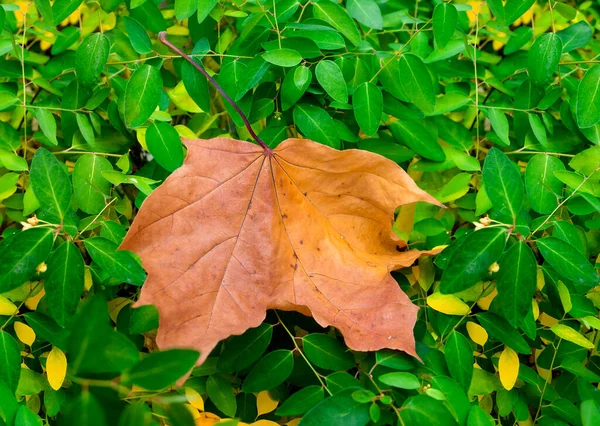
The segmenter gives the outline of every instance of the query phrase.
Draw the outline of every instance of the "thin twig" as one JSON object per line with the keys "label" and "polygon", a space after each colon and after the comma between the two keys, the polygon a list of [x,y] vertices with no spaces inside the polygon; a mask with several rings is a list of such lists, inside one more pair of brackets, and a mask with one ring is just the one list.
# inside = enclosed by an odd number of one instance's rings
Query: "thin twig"
{"label": "thin twig", "polygon": [[161,42],[179,55],[191,64],[206,77],[206,78],[215,88],[230,105],[232,106],[242,119],[246,128],[252,137],[268,154],[271,150],[256,134],[252,128],[250,122],[240,108],[225,92],[221,87],[206,71],[202,65],[195,61],[188,55],[176,46],[171,43],[167,38],[167,32],[163,31],[158,34],[158,37]]}

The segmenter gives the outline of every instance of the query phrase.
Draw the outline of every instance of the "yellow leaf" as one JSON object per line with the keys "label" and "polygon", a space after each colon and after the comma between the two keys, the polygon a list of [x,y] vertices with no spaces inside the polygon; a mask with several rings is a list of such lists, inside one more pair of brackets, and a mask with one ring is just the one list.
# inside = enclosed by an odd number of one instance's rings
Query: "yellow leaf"
{"label": "yellow leaf", "polygon": [[480,308],[481,309],[486,311],[489,310],[490,305],[491,303],[498,293],[496,288],[494,288],[492,292],[478,300],[477,304]]}
{"label": "yellow leaf", "polygon": [[18,312],[18,308],[9,300],[5,297],[1,295],[0,296],[0,315],[6,316],[10,316]]}
{"label": "yellow leaf", "polygon": [[518,376],[519,370],[520,365],[518,356],[515,351],[506,346],[500,357],[498,367],[499,372],[500,380],[503,386],[507,390],[511,390],[514,386],[516,382]]}
{"label": "yellow leaf", "polygon": [[532,306],[533,318],[537,321],[538,317],[539,319],[540,313],[539,306],[536,300],[534,298],[532,301]]}
{"label": "yellow leaf", "polygon": [[537,268],[536,275],[536,285],[537,289],[541,291],[544,288],[545,284],[545,279],[542,268],[538,266]]}
{"label": "yellow leaf", "polygon": [[60,389],[64,381],[66,373],[67,367],[67,361],[64,353],[58,348],[54,346],[48,355],[46,362],[46,368],[47,378],[50,385],[52,389],[56,390]]}
{"label": "yellow leaf", "polygon": [[118,315],[121,309],[133,302],[130,299],[122,297],[118,297],[108,302],[109,316],[116,324]]}
{"label": "yellow leaf", "polygon": [[201,411],[204,411],[204,402],[201,396],[195,389],[186,386],[185,390],[185,394],[187,399],[192,406],[197,409]]}
{"label": "yellow leaf", "polygon": [[93,284],[93,280],[92,277],[91,272],[88,266],[86,266],[84,270],[84,288],[88,291],[90,290]]}
{"label": "yellow leaf", "polygon": [[257,396],[257,408],[258,416],[264,414],[269,413],[276,409],[279,403],[279,401],[272,399],[268,391],[261,391]]}
{"label": "yellow leaf", "polygon": [[471,322],[467,322],[466,327],[468,333],[471,340],[481,346],[484,346],[488,339],[488,334],[486,330],[480,325],[474,322],[469,321]]}
{"label": "yellow leaf", "polygon": [[577,331],[565,325],[561,324],[555,324],[551,329],[557,336],[563,339],[585,348],[592,349],[596,346],[593,343]]}
{"label": "yellow leaf", "polygon": [[550,316],[544,312],[542,312],[539,317],[539,320],[541,324],[547,326],[547,327],[551,327],[558,323],[558,320],[553,317]]}
{"label": "yellow leaf", "polygon": [[437,293],[435,293],[427,297],[427,304],[433,309],[439,312],[449,315],[464,315],[469,314],[470,310],[469,306],[456,296],[452,295]]}
{"label": "yellow leaf", "polygon": [[571,298],[569,291],[565,284],[561,281],[559,279],[557,287],[559,295],[559,297],[565,313],[567,313],[572,309],[572,305]]}
{"label": "yellow leaf", "polygon": [[259,420],[255,422],[248,425],[251,426],[280,426],[279,424],[273,421],[267,420]]}
{"label": "yellow leaf", "polygon": [[197,136],[192,130],[187,127],[183,125],[178,125],[174,126],[175,129],[178,133],[180,137],[182,137],[192,139],[196,138]]}
{"label": "yellow leaf", "polygon": [[287,426],[297,426],[301,420],[301,418],[297,418],[292,420],[287,423]]}
{"label": "yellow leaf", "polygon": [[36,338],[36,335],[32,328],[24,323],[20,322],[14,322],[14,329],[17,336],[20,341],[29,346],[33,344]]}
{"label": "yellow leaf", "polygon": [[184,86],[182,80],[172,89],[166,91],[169,97],[177,107],[187,112],[198,113],[203,111],[193,100],[187,92]]}
{"label": "yellow leaf", "polygon": [[31,297],[28,298],[24,303],[27,308],[31,310],[36,310],[39,303],[42,298],[45,294],[45,291],[43,287],[41,290]]}
{"label": "yellow leaf", "polygon": [[136,129],[136,137],[141,146],[146,150],[148,150],[146,142],[146,136],[145,138],[147,128],[138,128],[140,129]]}

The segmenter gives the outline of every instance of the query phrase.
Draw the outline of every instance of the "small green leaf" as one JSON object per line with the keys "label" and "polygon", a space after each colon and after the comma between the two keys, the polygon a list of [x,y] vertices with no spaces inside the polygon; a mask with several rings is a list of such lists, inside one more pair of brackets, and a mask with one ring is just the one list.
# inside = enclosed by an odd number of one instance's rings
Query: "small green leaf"
{"label": "small green leaf", "polygon": [[34,156],[32,160],[30,175],[31,182],[37,198],[43,207],[44,211],[50,218],[54,218],[58,223],[62,222],[67,215],[71,201],[72,195],[71,183],[67,173],[62,163],[57,160],[54,155],[44,148],[39,148]]}
{"label": "small green leaf", "polygon": [[340,141],[336,131],[335,125],[333,120],[329,114],[321,108],[306,104],[298,104],[294,109],[293,113],[294,123],[307,138],[319,142],[337,149],[340,149]]}
{"label": "small green leaf", "polygon": [[106,199],[110,192],[111,184],[102,176],[102,172],[113,170],[112,166],[109,161],[98,155],[88,154],[80,157],[75,164],[72,177],[75,198],[80,209],[85,212],[91,214],[98,214],[106,205]]}
{"label": "small green leaf", "polygon": [[379,381],[389,386],[404,389],[417,389],[421,387],[421,382],[414,374],[406,372],[393,372],[384,374],[378,377]]}
{"label": "small green leaf", "polygon": [[332,396],[323,400],[307,412],[302,418],[297,426],[321,426],[325,424],[329,426],[365,426],[370,422],[369,405],[355,401],[352,397],[353,392],[361,388],[351,387],[336,393]]}
{"label": "small green leaf", "polygon": [[575,104],[575,117],[578,127],[583,128],[591,127],[600,121],[600,90],[599,86],[600,76],[600,65],[596,65],[588,70],[578,86]]}
{"label": "small green leaf", "polygon": [[525,184],[529,201],[532,209],[538,213],[543,214],[551,213],[558,205],[558,200],[561,195],[563,187],[562,182],[553,175],[555,171],[565,170],[565,166],[558,158],[545,154],[538,154],[531,158],[527,165],[525,175]]}
{"label": "small green leaf", "polygon": [[206,386],[207,394],[210,399],[219,410],[228,416],[233,417],[236,415],[237,407],[237,402],[231,385],[222,375],[210,375],[207,380]]}
{"label": "small green leaf", "polygon": [[492,148],[488,153],[485,160],[482,175],[487,195],[492,202],[495,210],[503,217],[507,217],[514,223],[520,211],[524,198],[524,186],[519,172],[511,161],[503,152],[496,148]]}
{"label": "small green leaf", "polygon": [[147,54],[152,52],[152,44],[150,38],[147,33],[144,27],[137,21],[129,16],[123,17],[127,34],[130,42],[133,48],[137,53],[142,54]]}
{"label": "small green leaf", "polygon": [[118,281],[140,286],[144,283],[146,276],[145,272],[132,253],[127,251],[121,250],[117,251],[117,245],[111,241],[100,237],[95,237],[85,240],[85,246],[92,259],[102,268]]}
{"label": "small green leaf", "polygon": [[283,111],[287,110],[294,105],[301,98],[308,88],[312,79],[312,74],[308,68],[304,66],[299,66],[292,71],[287,73],[283,81],[281,88],[281,102]]}
{"label": "small green leaf", "polygon": [[425,121],[414,121],[396,120],[389,127],[394,137],[399,141],[423,157],[435,161],[444,161],[446,156],[438,141],[437,135],[433,133],[431,128],[426,126]]}
{"label": "small green leaf", "polygon": [[452,37],[455,31],[458,20],[458,13],[455,6],[449,3],[440,3],[435,7],[433,15],[433,28],[435,40],[439,48],[444,48]]}
{"label": "small green leaf", "polygon": [[177,131],[170,124],[163,122],[154,122],[148,128],[146,134],[146,141],[149,151],[160,165],[168,171],[173,171],[182,166],[184,159],[184,153],[182,143]]}
{"label": "small green leaf", "polygon": [[574,283],[578,291],[584,292],[597,285],[600,281],[598,274],[590,262],[575,248],[566,242],[556,237],[546,237],[541,239],[537,240],[538,249],[544,258],[552,267],[558,273],[566,279]]}
{"label": "small green leaf", "polygon": [[423,394],[408,398],[401,408],[400,413],[403,425],[417,425],[440,426],[457,426],[458,424],[453,415],[442,402]]}
{"label": "small green leaf", "polygon": [[[563,53],[567,53],[579,48],[586,46],[592,38],[592,29],[588,23],[583,19],[556,33],[559,38],[561,38],[563,45],[562,49]],[[557,3],[557,7],[559,4],[567,6],[565,4]]]}
{"label": "small green leaf", "polygon": [[201,1],[193,0],[175,0],[174,4],[174,8],[176,19],[180,21],[184,20],[188,18],[193,15],[193,13],[197,10],[199,3],[203,3]]}
{"label": "small green leaf", "polygon": [[353,367],[355,363],[353,355],[336,339],[324,334],[313,333],[302,338],[304,350],[308,359],[318,367],[330,370],[346,370]]}
{"label": "small green leaf", "polygon": [[508,0],[504,5],[506,20],[506,24],[510,25],[528,11],[535,2],[535,0]]}
{"label": "small green leaf", "polygon": [[[198,23],[202,23],[208,16],[217,4],[218,0],[204,0],[198,2],[198,14],[197,12]],[[234,417],[235,413],[231,415]]]}
{"label": "small green leaf", "polygon": [[447,364],[451,375],[466,393],[469,390],[473,376],[473,365],[474,361],[473,350],[469,341],[466,337],[457,331],[452,331],[446,341],[444,351]]}
{"label": "small green leaf", "polygon": [[80,250],[71,242],[63,242],[52,254],[48,260],[47,265],[47,271],[44,283],[49,312],[59,325],[64,327],[74,317],[84,286],[84,261]]}
{"label": "small green leaf", "polygon": [[24,158],[20,157],[12,152],[11,151],[0,148],[0,165],[8,170],[13,171],[28,171],[28,166],[27,162]]}
{"label": "small green leaf", "polygon": [[562,52],[562,40],[554,33],[546,33],[537,38],[529,51],[528,60],[528,72],[531,79],[536,85],[544,85],[551,81],[552,77],[558,66]]}
{"label": "small green leaf", "polygon": [[324,399],[324,392],[322,387],[314,385],[312,386],[308,386],[296,392],[286,399],[277,410],[275,414],[279,416],[298,416],[305,413]]}
{"label": "small green leaf", "polygon": [[337,64],[333,61],[327,60],[323,60],[318,63],[315,69],[315,75],[319,83],[325,90],[329,96],[338,101],[344,103],[348,103],[348,93],[346,84],[341,70]]}
{"label": "small green leaf", "polygon": [[325,1],[326,2],[313,3],[313,9],[314,17],[327,23],[344,35],[353,45],[358,46],[361,41],[361,37],[357,27],[352,19],[345,10],[336,3]]}
{"label": "small green leaf", "polygon": [[53,145],[58,145],[58,142],[56,136],[57,127],[55,118],[51,111],[47,109],[41,108],[36,111],[35,115],[39,125],[43,133]]}
{"label": "small green leaf", "polygon": [[42,419],[36,414],[32,412],[30,408],[23,404],[19,409],[16,416],[15,421],[15,425],[24,426],[42,426],[43,424]]}
{"label": "small green leaf", "polygon": [[0,382],[5,383],[10,390],[14,393],[16,391],[21,371],[21,352],[17,343],[11,335],[0,329],[0,364],[2,365],[2,369],[0,369]]}
{"label": "small green leaf", "polygon": [[137,308],[133,309],[129,325],[129,334],[142,334],[154,330],[158,327],[159,323],[158,310],[154,305],[144,305]]}
{"label": "small green leaf", "polygon": [[453,253],[446,268],[443,273],[440,285],[440,292],[447,294],[457,293],[472,286],[489,275],[489,267],[500,258],[505,247],[507,236],[506,231],[500,228],[491,228],[475,231],[465,237],[461,245],[461,249]]}
{"label": "small green leaf", "polygon": [[528,117],[531,128],[536,139],[539,141],[542,146],[548,146],[548,139],[545,127],[540,118],[537,114],[529,114]]}
{"label": "small green leaf", "polygon": [[283,67],[292,67],[298,65],[302,60],[302,56],[296,50],[285,48],[280,49],[272,50],[265,53],[262,56],[264,60],[275,65]]}
{"label": "small green leaf", "polygon": [[85,85],[91,85],[96,81],[106,66],[110,51],[110,43],[107,37],[102,33],[92,33],[85,37],[78,48],[76,53],[75,64],[75,69],[79,80]]}
{"label": "small green leaf", "polygon": [[383,28],[383,18],[378,4],[373,0],[348,0],[346,6],[350,16],[362,24],[369,28],[380,30]]}
{"label": "small green leaf", "polygon": [[484,110],[491,124],[493,129],[500,139],[506,146],[510,146],[509,131],[509,124],[505,114],[503,110],[495,108],[491,108]]}
{"label": "small green leaf", "polygon": [[481,312],[476,316],[482,327],[486,329],[490,336],[503,343],[507,346],[519,353],[526,354],[530,354],[531,350],[530,346],[516,329],[510,325],[510,323],[502,317],[492,312]]}
{"label": "small green leaf", "polygon": [[294,360],[293,353],[288,350],[280,349],[269,353],[260,360],[250,371],[244,381],[242,388],[243,392],[258,392],[271,389],[283,383],[291,374],[294,366]]}
{"label": "small green leaf", "polygon": [[159,102],[162,90],[163,83],[159,70],[152,66],[148,65],[142,65],[131,76],[126,85],[122,107],[122,112],[125,124],[129,127],[136,127],[145,123],[155,110]]}
{"label": "small green leaf", "polygon": [[132,367],[124,376],[124,381],[140,386],[145,389],[157,391],[174,384],[179,379],[192,370],[200,355],[197,351],[180,349],[170,349],[170,350],[154,352]]}
{"label": "small green leaf", "polygon": [[78,8],[81,4],[83,0],[56,0],[52,6],[52,12],[54,27],[60,23]]}
{"label": "small green leaf", "polygon": [[376,135],[383,111],[383,100],[381,91],[374,83],[365,82],[357,87],[353,95],[354,116],[361,129],[366,135],[371,136]]}
{"label": "small green leaf", "polygon": [[224,350],[219,359],[218,366],[220,371],[227,372],[241,371],[256,362],[263,354],[267,348],[271,340],[273,332],[273,327],[269,324],[263,323],[258,327],[250,329],[240,336],[233,336],[230,340],[226,342]]}
{"label": "small green leaf", "polygon": [[413,54],[403,54],[399,60],[399,74],[400,86],[408,98],[420,109],[427,114],[432,114],[435,109],[436,99],[432,81],[427,67],[419,57]]}

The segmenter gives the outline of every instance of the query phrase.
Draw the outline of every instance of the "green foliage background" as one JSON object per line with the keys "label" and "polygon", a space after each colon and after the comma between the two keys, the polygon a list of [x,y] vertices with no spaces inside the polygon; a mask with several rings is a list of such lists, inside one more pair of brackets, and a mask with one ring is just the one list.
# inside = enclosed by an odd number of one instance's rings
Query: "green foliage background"
{"label": "green foliage background", "polygon": [[[83,4],[81,0],[5,2],[0,9],[0,218],[0,425],[199,425],[236,423],[326,425],[595,425],[600,424],[600,391],[598,256],[600,252],[600,4],[596,1],[489,0],[485,2],[389,0],[308,1],[304,0],[126,0],[103,0]],[[347,350],[335,329],[324,330],[300,314],[270,312],[264,325],[223,342],[180,388],[173,385],[194,365],[199,354],[188,350],[155,352],[154,339],[158,320],[153,307],[131,309],[146,276],[134,254],[115,251],[141,203],[185,158],[179,136],[206,138],[224,135],[250,140],[240,120],[201,75],[157,41],[159,31],[203,64],[249,116],[255,130],[271,146],[300,135],[339,149],[357,148],[378,153],[400,163],[423,188],[449,207],[445,210],[431,205],[404,206],[394,221],[394,230],[415,249],[448,246],[439,256],[421,258],[415,267],[393,273],[401,287],[421,309],[414,333],[422,363],[399,352],[355,353]]]}

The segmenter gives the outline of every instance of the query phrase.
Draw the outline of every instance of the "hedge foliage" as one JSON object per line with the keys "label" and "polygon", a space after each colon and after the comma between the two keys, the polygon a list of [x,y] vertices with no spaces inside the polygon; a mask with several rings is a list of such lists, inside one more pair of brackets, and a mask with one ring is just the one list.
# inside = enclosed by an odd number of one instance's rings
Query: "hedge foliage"
{"label": "hedge foliage", "polygon": [[[5,2],[0,9],[0,331],[0,425],[201,425],[218,424],[359,425],[600,425],[599,289],[600,219],[600,4],[596,1],[489,0],[485,1],[393,0],[174,0],[54,0]],[[416,266],[393,273],[401,287],[421,309],[414,332],[421,361],[398,352],[357,353],[347,350],[335,329],[323,329],[301,314],[271,311],[263,325],[222,343],[202,366],[192,369],[199,353],[188,350],[155,351],[154,339],[159,319],[153,307],[131,308],[146,275],[134,254],[116,250],[141,203],[185,158],[179,136],[206,139],[222,135],[251,140],[242,120],[195,69],[157,40],[160,31],[208,69],[249,118],[255,131],[272,147],[289,137],[302,136],[339,149],[356,148],[378,153],[398,163],[447,209],[421,204],[401,208],[393,225],[398,236],[417,249],[447,246],[437,257],[423,257]]]}

